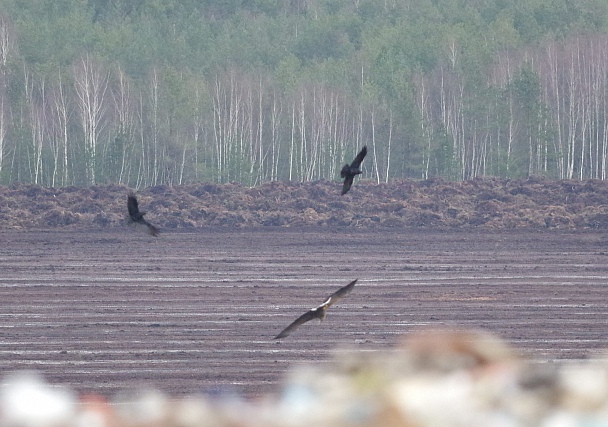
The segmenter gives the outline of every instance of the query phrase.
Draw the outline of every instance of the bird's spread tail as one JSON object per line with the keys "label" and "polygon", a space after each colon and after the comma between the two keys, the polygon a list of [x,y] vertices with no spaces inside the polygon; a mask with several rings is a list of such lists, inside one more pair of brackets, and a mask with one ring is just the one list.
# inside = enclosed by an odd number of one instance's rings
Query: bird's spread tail
{"label": "bird's spread tail", "polygon": [[160,229],[151,224],[147,222],[146,223],[148,234],[149,234],[155,237],[159,235],[160,233]]}

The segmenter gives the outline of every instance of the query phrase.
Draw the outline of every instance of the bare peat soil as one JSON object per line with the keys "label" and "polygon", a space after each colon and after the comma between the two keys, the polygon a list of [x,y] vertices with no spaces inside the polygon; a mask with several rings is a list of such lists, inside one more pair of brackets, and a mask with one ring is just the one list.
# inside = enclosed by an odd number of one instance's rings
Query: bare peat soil
{"label": "bare peat soil", "polygon": [[[297,227],[309,226],[375,228],[487,229],[556,229],[565,230],[598,229],[608,230],[608,180],[569,180],[551,181],[536,176],[523,180],[481,178],[460,182],[444,181],[440,179],[420,180],[396,180],[385,185],[358,179],[349,193],[340,197],[341,183],[324,181],[306,182],[270,182],[251,188],[238,184],[222,184],[200,183],[176,186],[155,186],[138,191],[140,209],[147,212],[147,220],[164,229],[193,229],[207,227],[247,228],[264,226]],[[14,184],[8,187],[0,187],[0,229],[60,228],[68,230],[87,229],[113,229],[125,222],[127,187],[117,185],[49,188],[24,184]]]}
{"label": "bare peat soil", "polygon": [[[284,373],[296,363],[326,363],[337,346],[366,351],[388,351],[407,334],[421,326],[434,327],[453,326],[486,329],[509,341],[522,356],[542,361],[582,359],[608,346],[608,237],[599,231],[522,230],[500,231],[452,231],[334,228],[297,228],[197,229],[193,231],[168,231],[155,238],[127,227],[101,230],[0,230],[0,364],[3,372],[20,369],[36,369],[53,383],[67,385],[79,391],[113,395],[116,391],[142,386],[154,387],[176,396],[194,392],[232,389],[249,397],[277,391]],[[331,308],[324,323],[310,322],[282,341],[272,339],[282,328],[306,310],[319,304],[331,293],[355,278],[360,279],[352,294]]]}

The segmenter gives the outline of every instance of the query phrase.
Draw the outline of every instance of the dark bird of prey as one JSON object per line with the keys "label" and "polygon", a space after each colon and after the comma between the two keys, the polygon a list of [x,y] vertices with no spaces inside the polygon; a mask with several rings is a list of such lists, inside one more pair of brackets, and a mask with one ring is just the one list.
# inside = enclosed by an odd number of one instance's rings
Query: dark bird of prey
{"label": "dark bird of prey", "polygon": [[367,148],[365,145],[358,154],[350,165],[346,164],[343,167],[341,171],[341,176],[344,180],[342,191],[342,195],[346,194],[350,189],[352,185],[355,176],[362,173],[360,166],[365,157],[367,153]]}
{"label": "dark bird of prey", "polygon": [[137,198],[133,192],[129,192],[127,204],[129,216],[129,221],[132,223],[136,223],[141,224],[146,226],[148,233],[156,237],[159,233],[159,229],[148,222],[144,218],[145,212],[141,212],[139,211]]}
{"label": "dark bird of prey", "polygon": [[279,339],[287,336],[302,324],[314,319],[319,319],[322,321],[325,317],[329,307],[351,292],[358,279],[356,279],[347,285],[339,289],[334,293],[321,305],[308,311],[299,317],[287,327],[277,335],[273,339]]}

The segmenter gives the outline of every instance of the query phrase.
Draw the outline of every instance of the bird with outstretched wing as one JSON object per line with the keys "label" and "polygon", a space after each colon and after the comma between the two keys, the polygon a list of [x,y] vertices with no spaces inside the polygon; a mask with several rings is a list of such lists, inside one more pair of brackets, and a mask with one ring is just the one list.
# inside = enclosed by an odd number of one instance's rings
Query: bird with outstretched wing
{"label": "bird with outstretched wing", "polygon": [[144,219],[145,212],[140,212],[139,210],[137,198],[133,192],[129,192],[128,196],[127,205],[129,217],[129,221],[132,223],[136,223],[144,225],[147,227],[147,232],[153,236],[158,236],[160,230],[156,227]]}
{"label": "bird with outstretched wing", "polygon": [[332,305],[351,292],[358,279],[356,279],[347,285],[339,289],[335,292],[321,305],[308,311],[299,317],[277,335],[274,339],[284,338],[290,334],[301,325],[311,320],[316,319],[324,320],[328,309]]}
{"label": "bird with outstretched wing", "polygon": [[365,145],[358,154],[350,165],[345,164],[341,170],[341,176],[344,180],[342,191],[342,195],[346,194],[350,189],[352,185],[355,176],[362,173],[360,166],[365,157],[367,153],[367,148]]}

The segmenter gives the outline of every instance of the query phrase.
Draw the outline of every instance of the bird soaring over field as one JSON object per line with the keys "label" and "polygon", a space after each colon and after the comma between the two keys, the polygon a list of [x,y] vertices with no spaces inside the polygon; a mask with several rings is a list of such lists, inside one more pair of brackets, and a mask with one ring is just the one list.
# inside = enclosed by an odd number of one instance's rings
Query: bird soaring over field
{"label": "bird soaring over field", "polygon": [[145,212],[140,212],[138,206],[138,202],[135,195],[132,191],[128,193],[127,208],[128,206],[129,219],[131,223],[136,223],[144,225],[147,227],[147,232],[153,236],[158,236],[159,232],[158,228],[154,226],[144,219]]}
{"label": "bird soaring over field", "polygon": [[362,173],[360,166],[367,153],[367,148],[365,145],[358,154],[350,165],[346,164],[343,167],[341,171],[341,176],[344,180],[342,191],[342,195],[346,194],[350,189],[352,185],[355,176]]}
{"label": "bird soaring over field", "polygon": [[358,279],[356,279],[347,285],[339,289],[334,293],[321,305],[308,311],[299,317],[287,327],[277,335],[273,339],[279,339],[287,336],[302,324],[314,319],[319,319],[322,321],[325,317],[330,306],[351,292]]}

